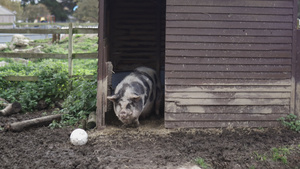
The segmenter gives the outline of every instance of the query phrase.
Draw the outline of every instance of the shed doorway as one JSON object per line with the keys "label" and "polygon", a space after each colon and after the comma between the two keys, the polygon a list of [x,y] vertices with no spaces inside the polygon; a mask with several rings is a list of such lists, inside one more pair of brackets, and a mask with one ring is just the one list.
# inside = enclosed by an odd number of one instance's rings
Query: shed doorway
{"label": "shed doorway", "polygon": [[[107,61],[112,63],[113,71],[112,77],[108,85],[110,90],[108,91],[107,95],[111,95],[117,85],[122,79],[136,68],[140,66],[144,66],[152,68],[156,70],[160,76],[162,85],[163,88],[164,86],[165,44],[165,16],[166,0],[107,0],[105,5],[104,38],[105,57]],[[108,102],[108,112],[105,116],[105,123],[110,122],[114,115],[112,108],[111,102]],[[164,116],[164,102],[162,99],[161,111],[161,115]]]}
{"label": "shed doorway", "polygon": [[111,61],[113,65],[113,70],[116,72],[130,71],[139,66],[146,66],[158,70],[162,70],[164,66],[165,26],[165,0],[108,0],[108,25],[107,29],[108,35],[108,61]]}

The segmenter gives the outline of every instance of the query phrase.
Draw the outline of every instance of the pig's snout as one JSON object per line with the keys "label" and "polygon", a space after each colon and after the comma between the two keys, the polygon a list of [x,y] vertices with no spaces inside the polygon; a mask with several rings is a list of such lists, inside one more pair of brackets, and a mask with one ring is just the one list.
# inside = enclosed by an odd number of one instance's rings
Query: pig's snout
{"label": "pig's snout", "polygon": [[120,118],[125,119],[126,119],[132,115],[132,112],[129,112],[124,111],[120,112]]}

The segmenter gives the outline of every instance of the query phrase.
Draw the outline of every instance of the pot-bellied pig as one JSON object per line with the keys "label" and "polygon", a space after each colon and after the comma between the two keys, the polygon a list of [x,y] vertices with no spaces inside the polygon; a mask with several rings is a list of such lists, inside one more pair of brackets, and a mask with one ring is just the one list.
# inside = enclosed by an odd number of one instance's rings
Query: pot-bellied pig
{"label": "pot-bellied pig", "polygon": [[107,97],[108,99],[112,101],[115,113],[121,122],[122,121],[125,126],[131,125],[138,126],[139,124],[139,117],[145,118],[147,116],[153,111],[159,116],[159,111],[161,96],[161,88],[159,79],[156,73],[153,69],[145,67],[137,67],[132,73],[127,76],[117,85],[115,90],[114,95]]}

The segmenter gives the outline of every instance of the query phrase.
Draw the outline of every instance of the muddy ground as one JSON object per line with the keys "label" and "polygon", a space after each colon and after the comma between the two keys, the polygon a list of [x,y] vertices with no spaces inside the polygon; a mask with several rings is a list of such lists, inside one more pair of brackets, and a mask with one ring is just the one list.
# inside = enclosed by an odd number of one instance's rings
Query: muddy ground
{"label": "muddy ground", "polygon": [[[105,130],[100,131],[92,130],[88,131],[89,137],[88,143],[83,146],[73,146],[69,141],[69,136],[74,127],[70,127],[54,129],[46,127],[31,128],[21,132],[6,132],[2,130],[5,124],[35,117],[42,116],[42,112],[36,112],[36,113],[13,115],[9,117],[0,117],[0,168],[6,169],[7,168],[33,169],[37,168],[74,169],[83,169],[87,168],[91,169],[112,168],[120,169],[125,168],[133,169],[138,168],[198,168],[201,164],[203,168],[254,169],[283,168],[300,168],[300,134],[283,128],[264,128],[254,129],[244,128],[210,129],[164,129],[163,120],[154,120],[142,121],[140,128],[123,128],[118,125],[107,125]],[[201,158],[205,161],[197,164],[195,160]],[[273,148],[280,150],[277,154]],[[286,154],[281,150],[285,150]]]}

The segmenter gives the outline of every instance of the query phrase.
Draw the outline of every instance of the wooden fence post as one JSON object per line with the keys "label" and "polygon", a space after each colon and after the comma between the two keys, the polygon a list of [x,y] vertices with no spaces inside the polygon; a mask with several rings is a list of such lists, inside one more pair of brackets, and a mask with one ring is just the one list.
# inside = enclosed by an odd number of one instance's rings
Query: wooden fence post
{"label": "wooden fence post", "polygon": [[72,61],[73,57],[72,59],[73,47],[73,24],[71,23],[69,23],[69,38],[68,53],[68,68],[69,76],[71,77],[73,74],[73,59]]}

